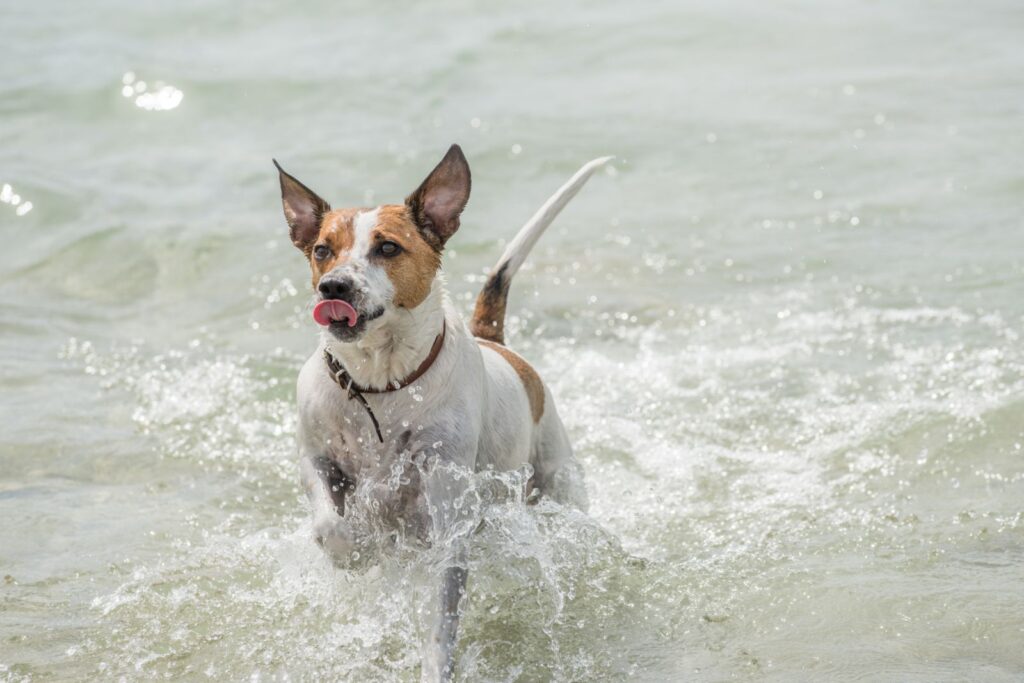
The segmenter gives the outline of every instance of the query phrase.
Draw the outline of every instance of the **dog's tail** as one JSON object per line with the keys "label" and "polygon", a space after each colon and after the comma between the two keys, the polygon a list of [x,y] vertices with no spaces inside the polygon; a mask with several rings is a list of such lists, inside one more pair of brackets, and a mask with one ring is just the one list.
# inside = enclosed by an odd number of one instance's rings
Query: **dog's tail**
{"label": "dog's tail", "polygon": [[504,324],[507,299],[512,279],[541,235],[596,170],[613,158],[609,156],[592,160],[586,164],[567,182],[544,203],[519,231],[493,269],[477,299],[469,329],[475,337],[504,345]]}

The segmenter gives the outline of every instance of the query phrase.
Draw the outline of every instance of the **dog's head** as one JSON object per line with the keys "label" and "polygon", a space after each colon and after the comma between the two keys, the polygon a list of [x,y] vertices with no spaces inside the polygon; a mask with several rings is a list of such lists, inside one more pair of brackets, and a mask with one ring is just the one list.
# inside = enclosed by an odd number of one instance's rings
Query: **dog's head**
{"label": "dog's head", "polygon": [[469,198],[471,182],[469,166],[459,146],[453,145],[442,160],[404,203],[367,208],[333,209],[315,193],[275,164],[279,170],[284,212],[292,241],[308,258],[312,272],[312,281],[318,302],[329,302],[318,307],[317,313],[333,335],[342,342],[356,341],[371,326],[382,325],[400,309],[414,309],[428,297],[438,270],[444,245],[459,227],[460,216]]}

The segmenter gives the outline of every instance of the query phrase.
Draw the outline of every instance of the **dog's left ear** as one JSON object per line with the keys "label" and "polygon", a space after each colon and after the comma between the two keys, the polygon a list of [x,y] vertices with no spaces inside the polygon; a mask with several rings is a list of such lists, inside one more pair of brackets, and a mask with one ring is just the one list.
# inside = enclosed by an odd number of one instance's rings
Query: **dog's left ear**
{"label": "dog's left ear", "polygon": [[446,242],[457,230],[460,224],[460,216],[469,198],[471,186],[471,178],[469,166],[459,145],[452,145],[442,160],[415,191],[405,201],[410,210],[414,219],[428,241],[438,249],[442,248]]}

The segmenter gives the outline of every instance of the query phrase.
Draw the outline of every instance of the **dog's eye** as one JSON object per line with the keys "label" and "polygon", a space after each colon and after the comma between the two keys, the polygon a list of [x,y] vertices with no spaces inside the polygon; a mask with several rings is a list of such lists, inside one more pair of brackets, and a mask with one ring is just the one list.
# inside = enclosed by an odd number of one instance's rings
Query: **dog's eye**
{"label": "dog's eye", "polygon": [[398,244],[390,241],[384,241],[379,247],[379,253],[384,256],[390,257],[396,255],[401,249]]}
{"label": "dog's eye", "polygon": [[313,253],[316,260],[321,261],[327,258],[330,254],[330,249],[325,245],[317,245],[314,249]]}

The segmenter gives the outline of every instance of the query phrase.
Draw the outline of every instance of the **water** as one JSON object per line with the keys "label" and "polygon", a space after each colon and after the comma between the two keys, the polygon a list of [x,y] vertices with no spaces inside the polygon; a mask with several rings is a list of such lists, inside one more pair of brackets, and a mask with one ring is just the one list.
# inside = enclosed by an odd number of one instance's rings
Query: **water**
{"label": "water", "polygon": [[[587,517],[546,504],[527,509],[502,499],[479,514],[458,661],[462,680],[1021,680],[1024,676],[1024,272],[1021,6],[1012,2],[566,3],[479,7],[472,3],[234,3],[205,0],[150,5],[122,2],[8,4],[0,24],[0,167],[2,250],[0,254],[0,464],[0,676],[10,681],[109,678],[417,680],[421,600],[436,570],[428,553],[399,552],[335,570],[314,546],[293,458],[293,379],[314,344],[306,266],[286,238],[271,157],[339,205],[400,200],[455,141],[462,143],[474,170],[474,195],[446,261],[451,292],[465,311],[505,240],[583,160],[615,153],[615,171],[596,177],[547,234],[514,285],[510,339],[550,383],[585,468],[593,507]],[[481,491],[515,485],[515,474],[478,484]]]}

